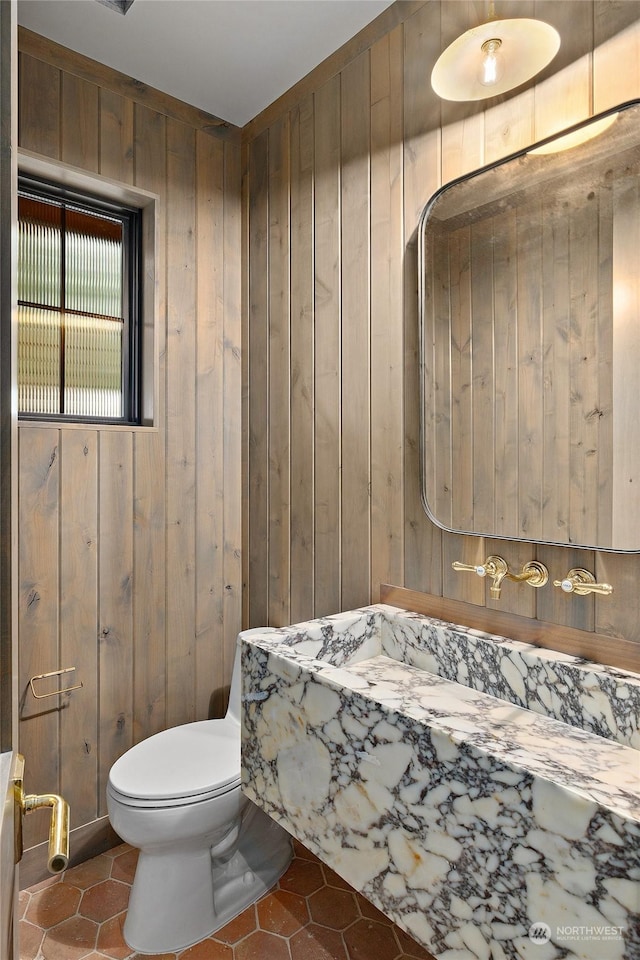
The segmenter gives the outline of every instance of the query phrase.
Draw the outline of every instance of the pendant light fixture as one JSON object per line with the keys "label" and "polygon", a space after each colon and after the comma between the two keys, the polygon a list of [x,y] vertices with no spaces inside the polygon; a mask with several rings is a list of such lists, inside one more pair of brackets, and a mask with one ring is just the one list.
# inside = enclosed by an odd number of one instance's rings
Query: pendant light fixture
{"label": "pendant light fixture", "polygon": [[528,18],[496,19],[493,0],[489,7],[489,19],[479,26],[469,29],[445,49],[438,59],[432,71],[431,82],[433,89],[442,99],[458,101],[480,100],[501,94],[522,84],[540,72],[555,56],[560,46],[560,37],[555,28],[543,21]]}

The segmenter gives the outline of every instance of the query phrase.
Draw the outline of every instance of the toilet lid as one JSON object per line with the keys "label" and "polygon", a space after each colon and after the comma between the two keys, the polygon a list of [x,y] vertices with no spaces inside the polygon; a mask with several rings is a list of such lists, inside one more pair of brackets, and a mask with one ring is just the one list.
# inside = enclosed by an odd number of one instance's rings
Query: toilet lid
{"label": "toilet lid", "polygon": [[227,791],[240,782],[240,730],[237,721],[226,719],[194,722],[160,732],[132,747],[112,766],[109,777],[110,786],[120,795],[152,805],[156,804],[205,799]]}

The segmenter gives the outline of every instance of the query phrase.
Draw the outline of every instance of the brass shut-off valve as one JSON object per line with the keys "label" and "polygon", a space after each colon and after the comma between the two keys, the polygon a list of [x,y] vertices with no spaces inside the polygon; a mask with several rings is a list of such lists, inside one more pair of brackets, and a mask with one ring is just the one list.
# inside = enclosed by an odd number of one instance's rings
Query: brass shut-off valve
{"label": "brass shut-off valve", "polygon": [[531,561],[523,565],[521,573],[515,574],[509,571],[508,565],[504,559],[498,556],[489,556],[483,564],[474,565],[466,564],[454,560],[452,567],[455,571],[472,572],[481,577],[488,576],[492,581],[490,593],[492,599],[500,599],[502,582],[506,579],[515,582],[527,582],[530,586],[538,588],[544,586],[548,581],[548,570],[545,565],[537,561]]}

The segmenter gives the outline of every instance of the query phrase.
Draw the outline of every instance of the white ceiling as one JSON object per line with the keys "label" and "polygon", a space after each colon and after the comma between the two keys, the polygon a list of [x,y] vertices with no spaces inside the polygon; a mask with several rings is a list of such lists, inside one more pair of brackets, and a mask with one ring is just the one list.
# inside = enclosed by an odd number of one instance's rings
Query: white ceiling
{"label": "white ceiling", "polygon": [[125,16],[94,0],[18,0],[18,21],[22,26],[240,127],[244,125],[383,11],[394,0],[136,0]]}

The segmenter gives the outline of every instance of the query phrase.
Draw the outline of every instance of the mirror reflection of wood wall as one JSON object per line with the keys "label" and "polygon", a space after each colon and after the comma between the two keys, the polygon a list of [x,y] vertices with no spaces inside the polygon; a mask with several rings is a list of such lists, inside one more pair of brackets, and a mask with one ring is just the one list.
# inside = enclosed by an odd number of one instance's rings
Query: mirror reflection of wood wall
{"label": "mirror reflection of wood wall", "polygon": [[[570,154],[517,158],[475,177],[475,195],[482,205],[468,206],[472,181],[452,185],[434,204],[433,217],[424,230],[425,301],[423,305],[424,443],[425,500],[432,517],[447,529],[502,537],[621,550],[640,550],[640,420],[637,407],[637,386],[640,370],[640,148],[617,141],[613,157],[599,139],[595,162],[588,143],[570,163]],[[547,176],[557,162],[560,175]]]}

